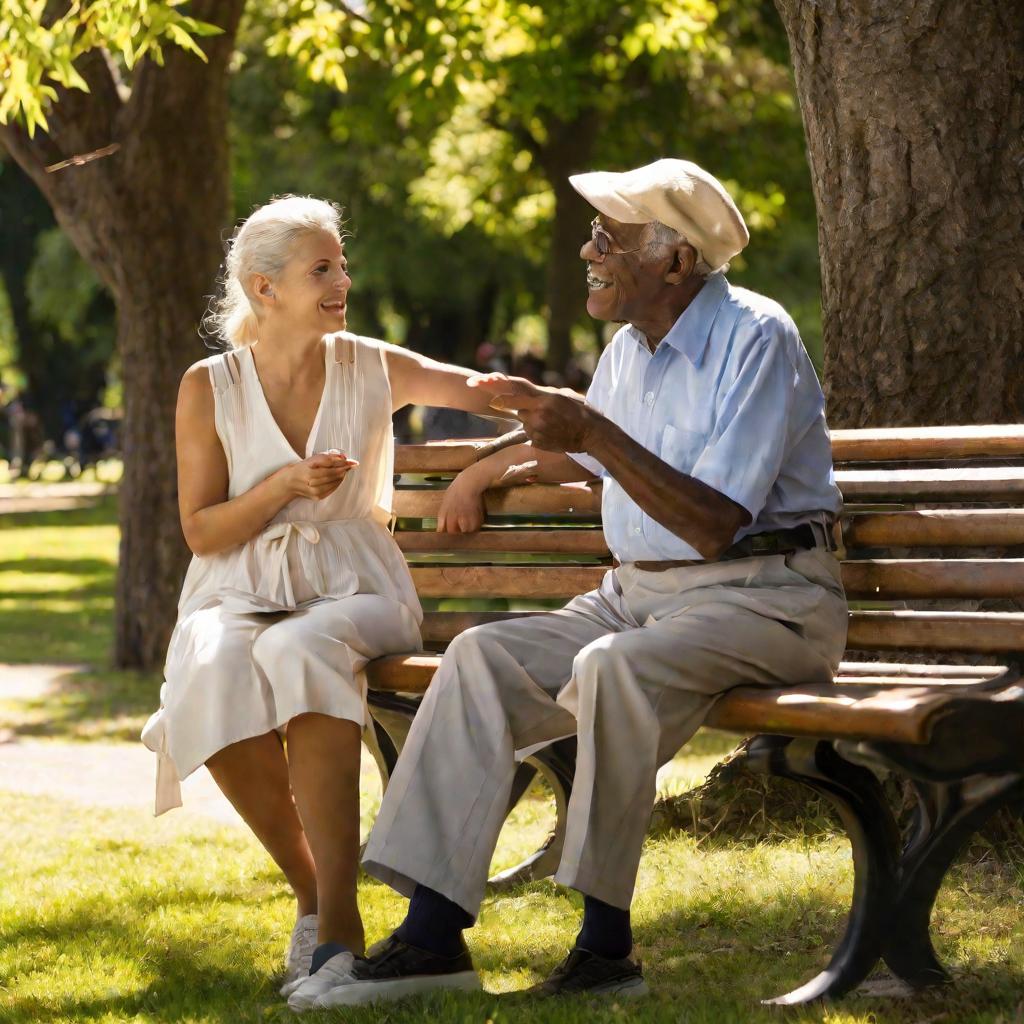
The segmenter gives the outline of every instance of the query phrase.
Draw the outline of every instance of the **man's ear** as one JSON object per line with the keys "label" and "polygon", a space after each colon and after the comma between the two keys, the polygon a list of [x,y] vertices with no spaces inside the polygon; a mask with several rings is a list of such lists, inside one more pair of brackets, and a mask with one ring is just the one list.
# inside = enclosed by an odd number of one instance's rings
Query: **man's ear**
{"label": "man's ear", "polygon": [[675,248],[671,264],[665,276],[666,283],[674,285],[682,283],[692,275],[697,261],[697,253],[693,246],[683,243]]}

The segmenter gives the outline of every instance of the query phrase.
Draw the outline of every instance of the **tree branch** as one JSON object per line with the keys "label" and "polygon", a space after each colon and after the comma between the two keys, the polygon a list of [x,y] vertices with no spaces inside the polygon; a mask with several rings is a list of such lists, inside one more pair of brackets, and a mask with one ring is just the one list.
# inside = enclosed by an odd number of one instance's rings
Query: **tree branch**
{"label": "tree branch", "polygon": [[183,109],[190,109],[200,117],[219,90],[209,90],[208,83],[217,80],[224,74],[234,49],[238,27],[246,0],[194,0],[189,10],[191,16],[222,28],[222,34],[196,40],[207,57],[206,62],[176,46],[165,46],[163,67],[148,57],[140,62],[135,73],[131,95],[123,115],[125,136],[143,137],[152,131],[166,131],[164,120],[169,114]]}

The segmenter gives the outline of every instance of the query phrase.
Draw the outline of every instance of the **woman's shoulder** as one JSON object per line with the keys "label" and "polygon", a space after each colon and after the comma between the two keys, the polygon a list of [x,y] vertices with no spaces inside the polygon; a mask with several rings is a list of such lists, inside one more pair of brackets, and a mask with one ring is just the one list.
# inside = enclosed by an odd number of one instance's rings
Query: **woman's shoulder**
{"label": "woman's shoulder", "polygon": [[241,349],[228,349],[213,354],[195,362],[183,374],[181,385],[182,389],[189,388],[195,389],[203,387],[207,390],[222,392],[241,383],[241,361],[243,353]]}
{"label": "woman's shoulder", "polygon": [[381,362],[387,349],[393,347],[379,339],[361,335],[348,331],[340,331],[328,336],[329,343],[333,348],[335,362],[342,364],[352,364],[360,361],[360,356],[370,356],[374,362]]}

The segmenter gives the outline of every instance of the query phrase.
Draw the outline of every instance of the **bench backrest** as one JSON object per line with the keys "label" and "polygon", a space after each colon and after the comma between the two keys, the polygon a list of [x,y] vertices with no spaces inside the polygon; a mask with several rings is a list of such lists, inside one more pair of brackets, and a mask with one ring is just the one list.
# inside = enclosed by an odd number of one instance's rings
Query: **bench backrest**
{"label": "bench backrest", "polygon": [[[1024,613],[1015,605],[1024,595],[1024,426],[981,426],[977,427],[834,431],[832,437],[837,481],[844,495],[840,556],[852,610],[848,646],[851,650],[957,652],[998,656],[1024,651]],[[454,474],[472,462],[480,442],[452,441],[396,448],[396,472],[401,474],[395,509],[399,519],[396,537],[409,562],[425,610],[424,637],[428,649],[441,650],[454,635],[479,622],[556,607],[569,598],[596,586],[611,560],[600,527],[600,487],[531,485],[493,493],[487,498],[488,524],[480,533],[466,536],[437,535],[433,530],[443,488]]]}

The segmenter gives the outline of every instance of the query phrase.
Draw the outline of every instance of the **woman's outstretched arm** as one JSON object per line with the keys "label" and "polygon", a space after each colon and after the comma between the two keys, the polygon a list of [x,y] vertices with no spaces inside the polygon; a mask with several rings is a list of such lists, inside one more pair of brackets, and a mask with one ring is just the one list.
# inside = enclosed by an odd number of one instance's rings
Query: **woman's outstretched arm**
{"label": "woman's outstretched arm", "polygon": [[206,365],[198,362],[186,372],[180,384],[176,414],[176,443],[180,521],[186,542],[195,555],[210,555],[245,542],[257,535],[277,513],[295,497],[322,498],[335,491],[354,464],[342,456],[321,453],[301,462],[286,465],[244,493],[232,499],[228,498],[229,471],[224,451],[215,426],[215,402]]}
{"label": "woman's outstretched arm", "polygon": [[411,351],[389,345],[385,350],[394,410],[410,405],[419,405],[452,408],[497,419],[508,419],[489,405],[492,395],[467,386],[467,381],[478,374],[474,371],[451,364],[444,363]]}
{"label": "woman's outstretched arm", "polygon": [[[483,495],[486,489],[530,482],[576,482],[594,479],[594,474],[567,455],[538,450],[527,444],[519,444],[501,450],[460,473],[445,492],[438,520],[438,531],[452,533],[473,532],[480,528],[484,518]],[[490,404],[493,394],[482,389],[468,386],[468,380],[481,374],[464,368],[440,362],[407,350],[389,346],[386,351],[393,398],[393,408],[397,409],[409,404],[449,407],[495,418],[496,411]]]}

